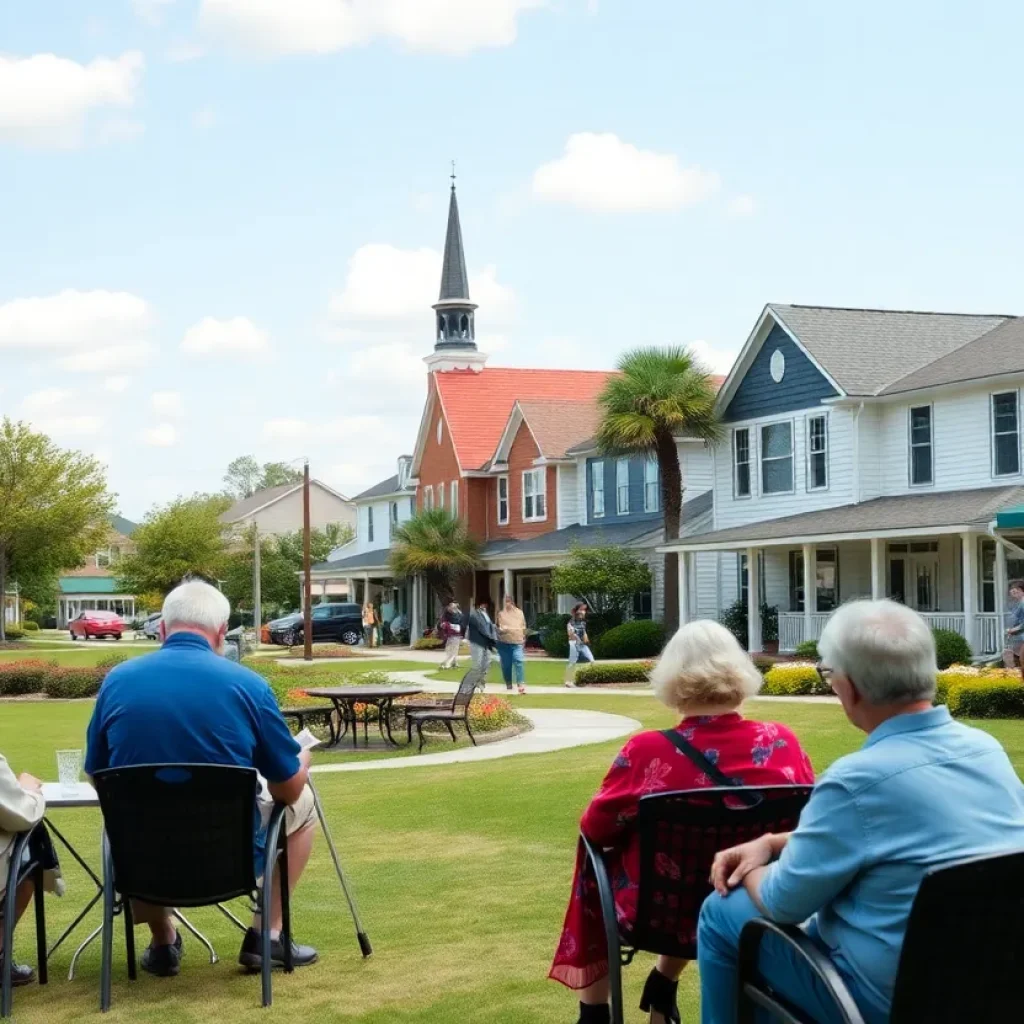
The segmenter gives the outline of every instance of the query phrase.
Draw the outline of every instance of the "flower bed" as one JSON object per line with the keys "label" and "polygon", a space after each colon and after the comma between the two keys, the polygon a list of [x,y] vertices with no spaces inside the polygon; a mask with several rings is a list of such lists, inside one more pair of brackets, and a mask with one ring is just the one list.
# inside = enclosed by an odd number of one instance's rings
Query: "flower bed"
{"label": "flower bed", "polygon": [[39,659],[28,659],[0,664],[0,697],[15,697],[31,695],[43,695],[52,699],[81,699],[95,696],[108,672],[127,658],[115,655],[94,666],[84,667],[59,666],[56,662]]}
{"label": "flower bed", "polygon": [[764,683],[760,692],[760,696],[827,695],[831,695],[831,689],[821,683],[815,664],[811,662],[781,662],[773,665],[764,673]]}
{"label": "flower bed", "polygon": [[613,664],[594,663],[577,668],[575,680],[577,686],[611,685],[620,684],[648,684],[649,674],[654,662],[640,662]]}

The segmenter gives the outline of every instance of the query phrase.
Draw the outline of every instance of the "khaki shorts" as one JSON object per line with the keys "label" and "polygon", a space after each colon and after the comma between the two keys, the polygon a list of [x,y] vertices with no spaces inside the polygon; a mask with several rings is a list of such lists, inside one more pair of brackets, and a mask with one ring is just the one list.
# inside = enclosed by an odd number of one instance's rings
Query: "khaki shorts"
{"label": "khaki shorts", "polygon": [[[291,835],[315,824],[317,820],[315,804],[311,789],[306,784],[298,800],[287,808],[284,821],[286,834]],[[261,778],[261,790],[257,801],[261,816],[263,831],[268,827],[274,804],[273,800]]]}

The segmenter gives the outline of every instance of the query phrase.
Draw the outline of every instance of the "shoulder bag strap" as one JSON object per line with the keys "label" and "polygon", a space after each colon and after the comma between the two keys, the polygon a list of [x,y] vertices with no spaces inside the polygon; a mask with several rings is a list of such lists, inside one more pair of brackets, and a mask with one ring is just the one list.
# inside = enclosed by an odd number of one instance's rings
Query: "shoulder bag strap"
{"label": "shoulder bag strap", "polygon": [[[742,786],[741,782],[727,776],[700,751],[689,742],[676,729],[662,730],[662,734],[708,778],[720,787],[736,788]],[[761,802],[759,798],[751,794],[736,794],[747,806],[755,806]]]}

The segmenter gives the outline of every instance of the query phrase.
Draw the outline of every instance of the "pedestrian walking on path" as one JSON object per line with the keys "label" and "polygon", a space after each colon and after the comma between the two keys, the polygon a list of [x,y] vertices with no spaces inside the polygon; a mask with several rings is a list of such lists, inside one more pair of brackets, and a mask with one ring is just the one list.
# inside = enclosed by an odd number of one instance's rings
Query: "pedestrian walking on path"
{"label": "pedestrian walking on path", "polygon": [[503,608],[497,613],[497,649],[501,665],[502,674],[507,692],[512,693],[514,681],[520,694],[525,693],[525,656],[526,623],[523,612],[517,607],[511,594],[506,594]]}
{"label": "pedestrian walking on path", "polygon": [[495,626],[489,615],[489,597],[481,596],[477,601],[474,610],[470,613],[468,625],[468,635],[470,644],[471,660],[473,667],[479,671],[481,682],[481,689],[485,688],[486,678],[497,643],[497,636]]}
{"label": "pedestrian walking on path", "polygon": [[438,625],[438,630],[445,643],[444,651],[445,655],[440,667],[442,670],[449,669],[457,669],[459,652],[465,629],[465,620],[457,602],[453,600],[447,606]]}
{"label": "pedestrian walking on path", "polygon": [[566,670],[565,687],[575,687],[575,667],[578,661],[583,661],[591,663],[595,660],[589,645],[589,637],[587,633],[586,624],[587,605],[581,601],[573,609],[567,625],[567,629],[569,644],[569,656]]}

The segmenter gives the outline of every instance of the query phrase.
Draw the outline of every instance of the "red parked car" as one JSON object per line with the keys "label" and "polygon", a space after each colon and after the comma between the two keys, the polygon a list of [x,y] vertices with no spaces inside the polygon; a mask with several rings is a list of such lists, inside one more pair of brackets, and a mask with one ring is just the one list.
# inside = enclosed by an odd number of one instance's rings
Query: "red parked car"
{"label": "red parked car", "polygon": [[72,640],[108,637],[120,641],[126,628],[122,620],[115,612],[97,610],[92,610],[83,612],[69,624],[70,635]]}

